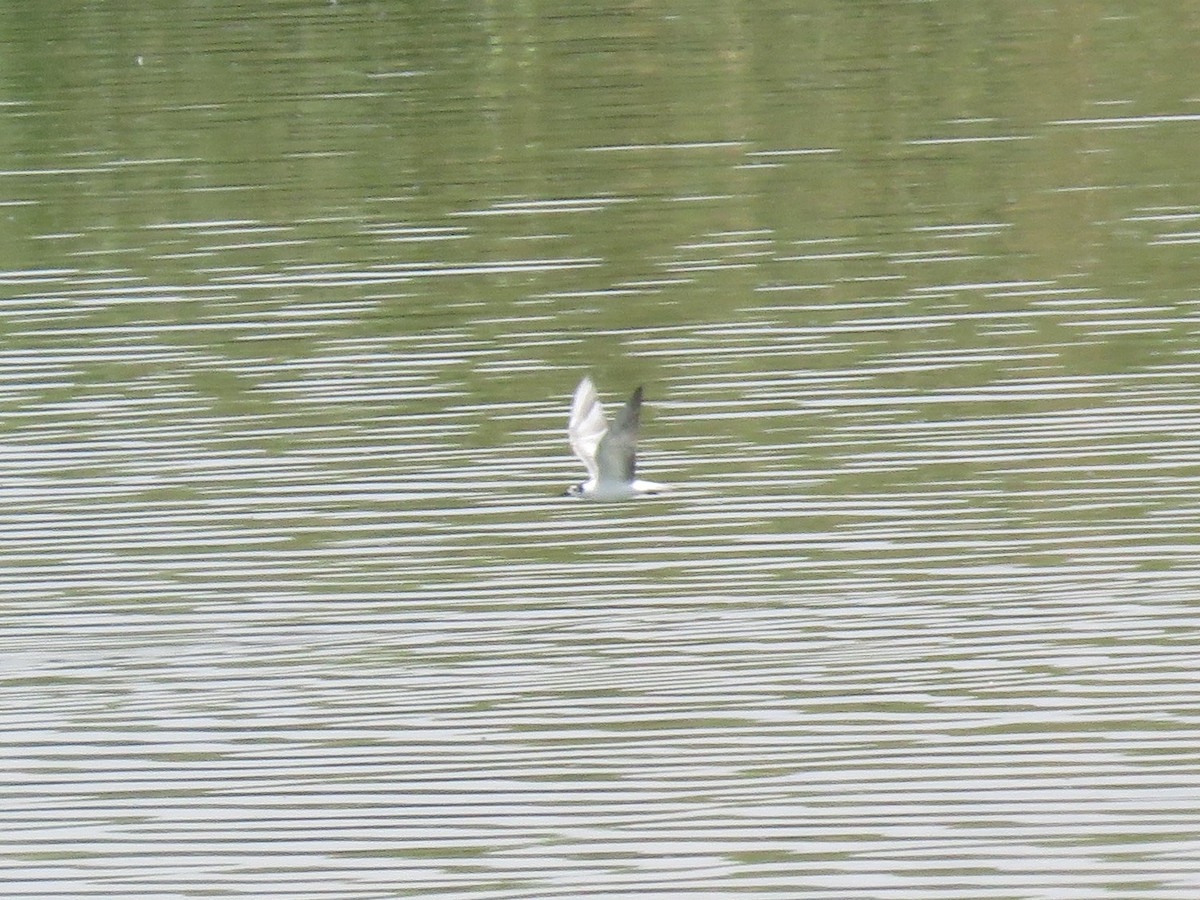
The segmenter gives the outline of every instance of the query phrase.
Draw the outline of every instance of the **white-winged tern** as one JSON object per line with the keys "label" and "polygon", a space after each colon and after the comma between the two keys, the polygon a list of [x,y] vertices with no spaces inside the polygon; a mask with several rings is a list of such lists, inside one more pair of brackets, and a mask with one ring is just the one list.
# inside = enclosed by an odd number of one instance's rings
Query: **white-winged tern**
{"label": "white-winged tern", "polygon": [[666,491],[668,486],[636,478],[635,453],[643,391],[640,385],[616,415],[610,428],[592,380],[585,376],[575,390],[568,425],[568,434],[571,447],[587,469],[589,479],[568,488],[567,494],[596,500],[611,500],[626,499]]}

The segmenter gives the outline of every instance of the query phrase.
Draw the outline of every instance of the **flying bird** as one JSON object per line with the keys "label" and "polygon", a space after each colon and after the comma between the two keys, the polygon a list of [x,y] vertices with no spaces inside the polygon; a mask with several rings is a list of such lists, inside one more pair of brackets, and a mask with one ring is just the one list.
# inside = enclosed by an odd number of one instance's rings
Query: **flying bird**
{"label": "flying bird", "polygon": [[586,467],[589,477],[586,481],[571,486],[566,493],[573,496],[602,500],[626,499],[666,491],[668,486],[636,478],[636,444],[643,393],[640,385],[616,415],[613,424],[609,425],[592,381],[585,376],[575,390],[568,425],[568,436],[573,451]]}

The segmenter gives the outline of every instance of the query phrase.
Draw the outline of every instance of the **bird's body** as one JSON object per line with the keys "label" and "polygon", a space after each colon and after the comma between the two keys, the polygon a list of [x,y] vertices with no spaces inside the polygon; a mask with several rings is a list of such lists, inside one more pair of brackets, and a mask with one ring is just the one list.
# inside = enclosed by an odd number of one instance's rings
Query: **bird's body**
{"label": "bird's body", "polygon": [[586,467],[589,476],[587,480],[568,489],[567,494],[598,500],[626,499],[665,491],[667,486],[636,478],[636,445],[643,391],[640,385],[615,417],[610,428],[591,379],[585,376],[575,390],[568,427],[568,435],[572,449]]}

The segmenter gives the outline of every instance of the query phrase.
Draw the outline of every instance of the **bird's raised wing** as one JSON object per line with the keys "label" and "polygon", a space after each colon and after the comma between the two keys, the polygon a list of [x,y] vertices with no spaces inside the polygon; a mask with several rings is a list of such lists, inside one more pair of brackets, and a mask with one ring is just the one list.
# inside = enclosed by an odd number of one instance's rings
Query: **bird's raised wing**
{"label": "bird's raised wing", "polygon": [[597,459],[598,449],[607,430],[608,426],[603,407],[597,395],[594,385],[589,377],[584,377],[576,388],[573,399],[568,426],[568,434],[571,447],[576,456],[582,461],[591,477],[596,478],[599,474]]}
{"label": "bird's raised wing", "polygon": [[640,411],[643,395],[643,388],[639,386],[615,417],[613,425],[601,438],[596,453],[597,475],[599,482],[632,483],[636,470],[636,442],[640,419]]}

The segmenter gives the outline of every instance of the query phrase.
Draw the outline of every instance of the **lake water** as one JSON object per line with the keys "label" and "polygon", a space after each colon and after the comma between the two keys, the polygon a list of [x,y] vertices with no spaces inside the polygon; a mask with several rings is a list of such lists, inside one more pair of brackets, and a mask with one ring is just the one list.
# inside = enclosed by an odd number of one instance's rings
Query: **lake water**
{"label": "lake water", "polygon": [[[0,878],[6,897],[527,898],[870,898],[874,900],[1193,900],[1200,891],[1200,207],[1194,14],[1167,3],[547,4],[308,2],[116,2],[73,7],[17,2],[0,12],[0,815]],[[644,383],[641,474],[677,486],[663,498],[597,505],[561,496],[583,473],[564,436],[571,391],[586,372],[612,405]]]}

